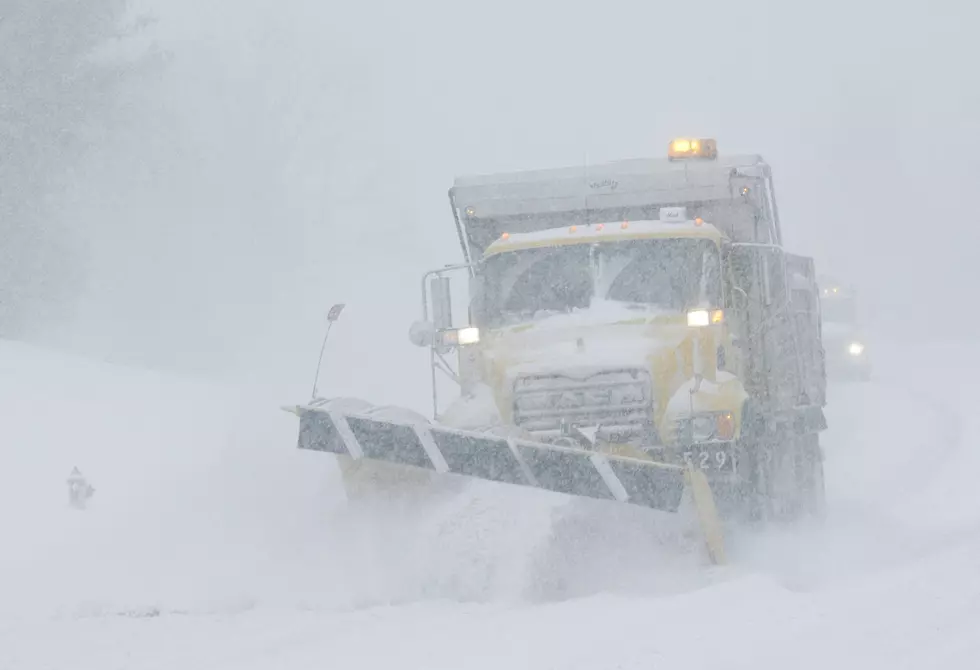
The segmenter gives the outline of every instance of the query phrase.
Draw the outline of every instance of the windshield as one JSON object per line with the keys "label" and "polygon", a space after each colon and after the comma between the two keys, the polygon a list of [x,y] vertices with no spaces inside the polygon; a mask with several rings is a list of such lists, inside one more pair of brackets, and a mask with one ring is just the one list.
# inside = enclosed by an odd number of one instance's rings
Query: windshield
{"label": "windshield", "polygon": [[571,245],[519,251],[492,256],[483,264],[482,289],[475,312],[482,325],[492,327],[523,322],[588,308],[596,298],[619,303],[632,308],[667,313],[681,313],[694,306],[714,307],[720,304],[720,265],[716,246],[707,239],[672,239],[637,240],[591,245]]}

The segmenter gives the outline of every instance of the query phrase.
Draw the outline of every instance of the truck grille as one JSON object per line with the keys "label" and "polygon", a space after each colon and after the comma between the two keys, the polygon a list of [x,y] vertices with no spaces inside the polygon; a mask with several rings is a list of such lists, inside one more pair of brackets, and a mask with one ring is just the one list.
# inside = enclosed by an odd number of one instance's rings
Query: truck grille
{"label": "truck grille", "polygon": [[599,371],[587,376],[569,376],[557,374],[523,376],[516,379],[514,387],[514,411],[515,423],[528,432],[560,432],[571,426],[601,426],[606,430],[634,432],[652,424],[653,409],[651,397],[651,381],[649,372],[641,367]]}

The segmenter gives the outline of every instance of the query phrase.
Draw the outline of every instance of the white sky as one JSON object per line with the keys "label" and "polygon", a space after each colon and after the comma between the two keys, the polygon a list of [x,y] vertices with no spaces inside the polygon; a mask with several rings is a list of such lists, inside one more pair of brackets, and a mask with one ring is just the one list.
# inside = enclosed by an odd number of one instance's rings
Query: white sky
{"label": "white sky", "polygon": [[91,159],[65,206],[90,248],[91,282],[72,336],[119,354],[151,350],[154,360],[305,386],[315,358],[327,306],[341,300],[349,305],[328,359],[328,390],[405,403],[426,388],[425,354],[408,344],[407,327],[417,315],[421,272],[460,259],[446,194],[454,175],[661,155],[672,135],[716,136],[721,151],[761,153],[774,167],[785,236],[792,251],[815,255],[819,266],[861,286],[869,314],[910,334],[931,327],[978,329],[967,297],[980,275],[973,260],[980,238],[973,194],[980,175],[980,49],[972,35],[980,10],[973,2],[890,3],[688,2],[380,1],[353,3],[143,0],[146,10],[161,19],[149,35],[173,54],[169,70],[132,88],[132,122]]}

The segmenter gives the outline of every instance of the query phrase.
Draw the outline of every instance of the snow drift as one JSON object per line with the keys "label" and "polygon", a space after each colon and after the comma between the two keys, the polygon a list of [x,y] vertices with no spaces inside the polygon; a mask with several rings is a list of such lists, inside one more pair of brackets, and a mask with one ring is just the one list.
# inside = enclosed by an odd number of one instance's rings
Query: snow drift
{"label": "snow drift", "polygon": [[[528,492],[483,504],[480,490],[423,522],[344,514],[335,469],[326,456],[295,450],[295,424],[273,398],[198,381],[76,359],[14,343],[0,345],[0,443],[0,518],[5,540],[0,567],[0,666],[147,667],[314,667],[328,661],[350,667],[467,667],[648,667],[653,660],[663,667],[821,667],[840,662],[890,668],[970,663],[978,651],[973,632],[980,621],[980,583],[974,567],[980,555],[980,516],[969,486],[979,458],[964,440],[970,434],[972,381],[945,356],[928,369],[874,384],[835,387],[828,436],[829,517],[824,527],[784,529],[734,540],[732,566],[720,570],[676,571],[643,556],[605,557],[616,578],[596,579],[587,596],[536,604],[526,597],[535,557],[554,500]],[[89,511],[70,510],[64,480],[76,464],[98,489]],[[962,352],[955,342],[935,351]]]}

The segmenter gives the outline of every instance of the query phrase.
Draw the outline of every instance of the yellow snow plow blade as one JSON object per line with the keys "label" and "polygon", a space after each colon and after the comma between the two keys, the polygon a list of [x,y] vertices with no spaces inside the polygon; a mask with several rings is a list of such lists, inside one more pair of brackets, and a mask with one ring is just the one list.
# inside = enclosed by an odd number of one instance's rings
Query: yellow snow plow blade
{"label": "yellow snow plow blade", "polygon": [[657,462],[644,457],[618,455],[448,428],[419,421],[398,421],[365,413],[354,413],[331,409],[328,404],[282,407],[300,417],[298,448],[331,453],[358,461],[362,459],[413,469],[424,479],[427,474],[450,474],[543,489],[565,494],[620,502],[668,512],[677,512],[685,492],[689,491],[711,563],[725,563],[724,538],[712,491],[703,472],[692,468]]}
{"label": "yellow snow plow blade", "polygon": [[691,492],[699,523],[710,559],[716,565],[724,564],[726,560],[723,530],[718,515],[713,494],[705,474],[701,471],[693,468],[685,468],[685,480]]}

